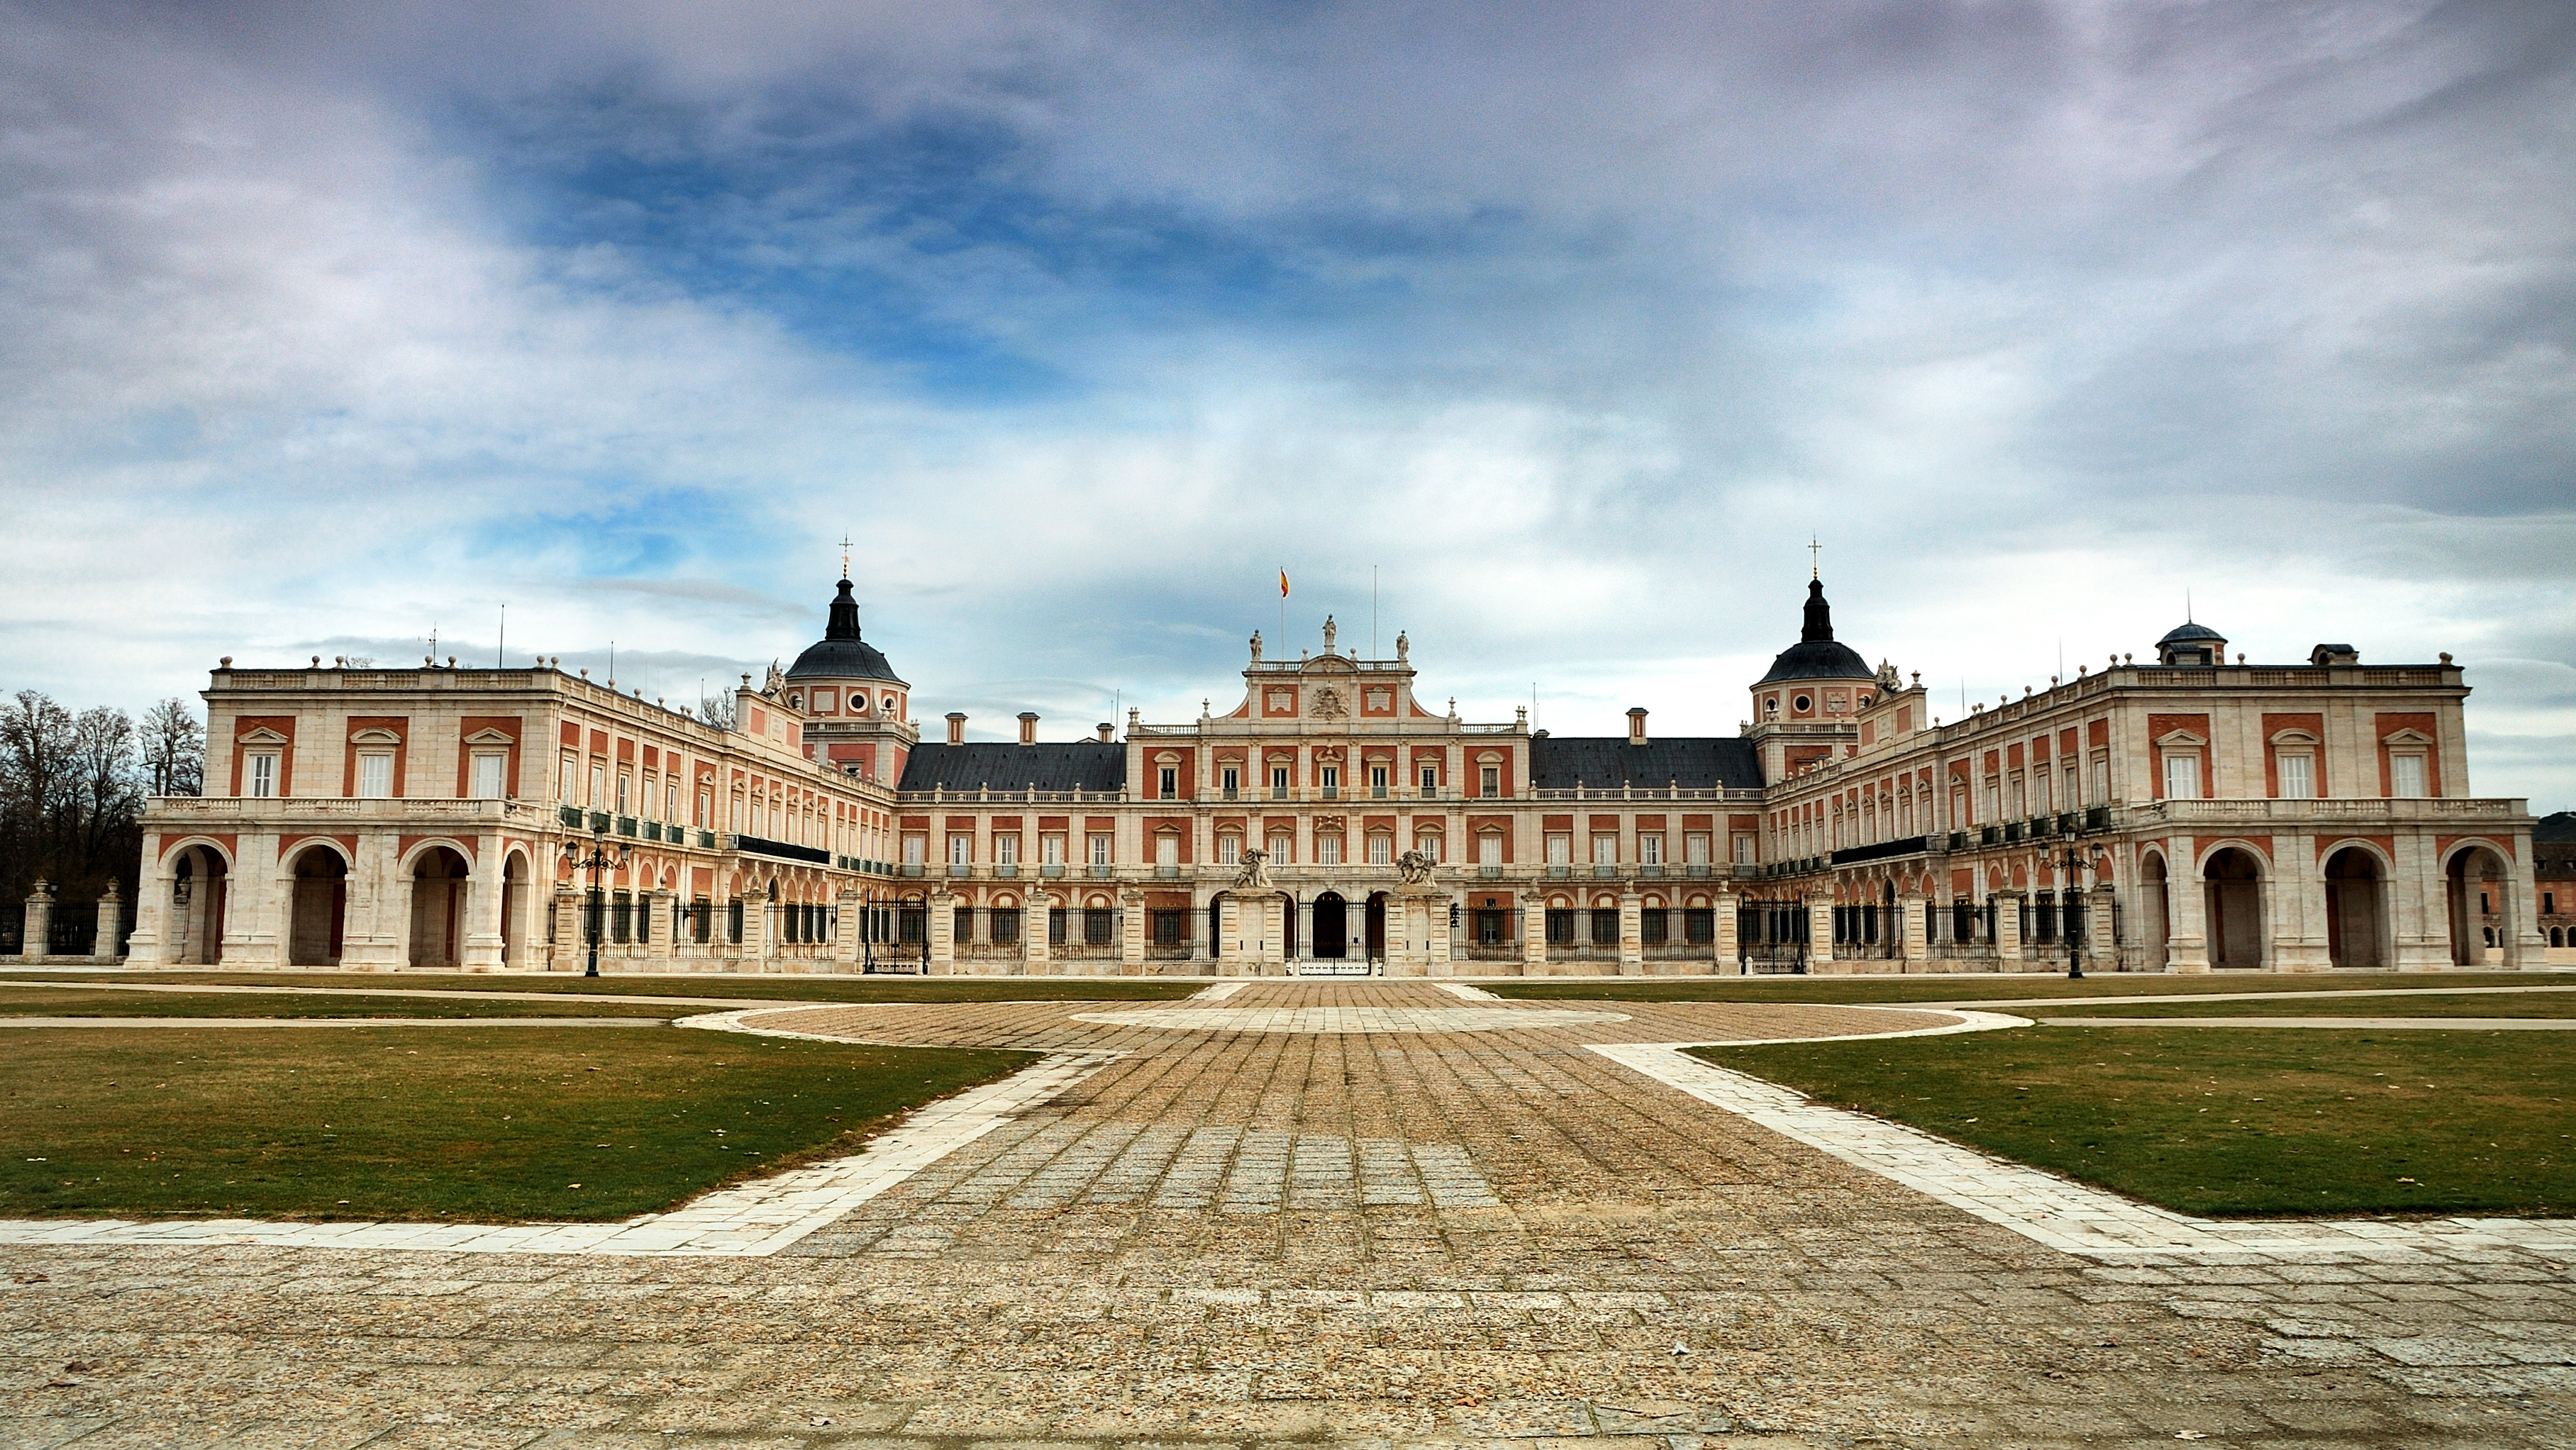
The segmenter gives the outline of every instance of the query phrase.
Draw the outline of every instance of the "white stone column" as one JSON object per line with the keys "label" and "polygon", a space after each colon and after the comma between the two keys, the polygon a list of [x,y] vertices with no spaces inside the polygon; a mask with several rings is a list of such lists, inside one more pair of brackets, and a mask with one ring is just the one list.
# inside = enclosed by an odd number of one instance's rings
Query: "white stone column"
{"label": "white stone column", "polygon": [[1272,892],[1259,897],[1256,904],[1259,924],[1255,947],[1254,975],[1265,975],[1267,968],[1284,967],[1288,903],[1284,895]]}
{"label": "white stone column", "polygon": [[1993,893],[1991,898],[1995,905],[1995,946],[1999,962],[2010,964],[2019,964],[2023,957],[2020,919],[2023,896],[2018,890]]}
{"label": "white stone column", "polygon": [[2199,868],[2187,847],[2179,852],[2168,851],[2168,960],[2173,972],[2184,974],[2205,974],[2211,971],[2207,932],[2207,886]]}
{"label": "white stone column", "polygon": [[1642,933],[1641,924],[1642,898],[1632,885],[1623,890],[1619,898],[1619,950],[1618,969],[1621,976],[1636,976],[1643,974]]}
{"label": "white stone column", "polygon": [[1900,959],[1907,964],[1923,963],[1928,957],[1928,901],[1921,894],[1908,894],[1898,897],[1898,908],[1902,916],[1900,940]]}
{"label": "white stone column", "polygon": [[1033,886],[1024,896],[1021,951],[1022,968],[1025,975],[1045,975],[1050,971],[1049,910],[1052,899],[1042,888]]}
{"label": "white stone column", "polygon": [[499,837],[484,835],[474,838],[474,863],[469,872],[463,924],[464,932],[458,959],[462,971],[489,972],[501,969],[503,944],[500,926],[503,872]]}
{"label": "white stone column", "polygon": [[1714,898],[1713,913],[1713,971],[1724,972],[1736,966],[1740,948],[1740,897],[1730,891],[1719,891]]}
{"label": "white stone column", "polygon": [[2085,904],[2086,916],[2085,956],[2089,970],[2094,962],[2114,970],[2123,963],[2123,949],[2114,941],[2115,893],[2111,885],[2096,885],[2087,895]]}
{"label": "white stone column", "polygon": [[123,902],[119,883],[111,877],[96,904],[96,924],[92,955],[94,959],[115,960],[118,956],[116,936],[122,925]]}
{"label": "white stone column", "polygon": [[1808,961],[1811,968],[1818,965],[1830,965],[1835,961],[1833,937],[1833,898],[1828,895],[1809,900],[1808,905],[1809,939],[1808,946]]}
{"label": "white stone column", "polygon": [[832,958],[835,970],[855,973],[860,967],[860,932],[866,907],[863,892],[854,884],[844,884],[835,896],[834,932]]}
{"label": "white stone column", "polygon": [[641,894],[639,905],[648,944],[641,954],[644,959],[640,965],[647,968],[677,969],[679,965],[678,923],[676,910],[677,898],[674,892],[657,887]]}
{"label": "white stone column", "polygon": [[44,960],[48,956],[50,923],[55,900],[50,882],[40,878],[34,883],[31,893],[25,902],[22,935],[22,958],[30,964]]}
{"label": "white stone column", "polygon": [[1146,936],[1146,916],[1143,891],[1132,888],[1121,891],[1122,915],[1121,968],[1124,974],[1141,975],[1144,969]]}
{"label": "white stone column", "polygon": [[148,833],[144,838],[136,908],[136,928],[129,938],[125,966],[138,968],[167,965],[172,911],[171,897],[175,882],[162,852],[162,836]]}
{"label": "white stone column", "polygon": [[1425,939],[1428,945],[1430,974],[1437,976],[1455,976],[1459,948],[1450,924],[1452,910],[1463,910],[1457,897],[1444,891],[1439,896],[1425,899],[1426,917]]}
{"label": "white stone column", "polygon": [[2506,915],[2500,935],[2504,946],[2503,961],[2507,969],[2524,970],[2547,966],[2547,939],[2538,922],[2539,899],[2532,841],[2528,830],[2517,831],[2512,842],[2513,856],[2507,864]]}
{"label": "white stone column", "polygon": [[942,886],[932,888],[926,899],[924,928],[927,941],[926,975],[949,975],[955,973],[954,930],[954,897]]}
{"label": "white stone column", "polygon": [[241,833],[235,869],[229,874],[222,951],[224,967],[247,970],[274,969],[282,964],[279,930],[278,838],[274,830]]}
{"label": "white stone column", "polygon": [[1535,887],[1522,894],[1523,972],[1525,976],[1545,975],[1549,971],[1546,938],[1546,914],[1544,893]]}

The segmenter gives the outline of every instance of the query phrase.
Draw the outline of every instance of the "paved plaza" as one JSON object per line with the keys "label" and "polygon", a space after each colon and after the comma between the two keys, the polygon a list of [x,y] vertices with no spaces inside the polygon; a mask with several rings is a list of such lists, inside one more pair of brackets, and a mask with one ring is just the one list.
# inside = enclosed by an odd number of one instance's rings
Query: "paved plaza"
{"label": "paved plaza", "polygon": [[[2576,1445],[2576,1292],[2565,1225],[2426,1225],[2320,1245],[2312,1232],[2101,1243],[2072,1232],[2097,1204],[2043,1232],[2011,1217],[2070,1184],[1995,1185],[1994,1167],[1675,1054],[1669,1045],[1959,1029],[1957,1012],[1780,1004],[1499,1003],[1425,985],[1252,983],[1194,1003],[781,1006],[731,1013],[726,1026],[879,1042],[1023,1047],[1047,1054],[1023,1074],[917,1115],[866,1156],[703,1199],[629,1240],[474,1242],[472,1227],[329,1245],[287,1230],[193,1226],[198,1242],[133,1241],[91,1224],[1,1243],[0,1445],[597,1446],[1168,1442],[1423,1444],[1614,1436],[1640,1445],[2041,1444]],[[732,1212],[786,1225],[757,1238],[713,1222]]]}

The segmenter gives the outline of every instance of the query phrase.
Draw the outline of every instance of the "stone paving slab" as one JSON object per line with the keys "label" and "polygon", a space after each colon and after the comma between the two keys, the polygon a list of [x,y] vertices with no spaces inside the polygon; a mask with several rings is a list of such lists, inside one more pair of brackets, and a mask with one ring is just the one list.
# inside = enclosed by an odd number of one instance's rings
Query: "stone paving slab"
{"label": "stone paving slab", "polygon": [[[1610,1023],[1465,1033],[1176,1032],[995,1017],[1021,1039],[1061,1030],[1111,1057],[792,1243],[764,1255],[626,1257],[189,1242],[0,1244],[0,1444],[736,1445],[1346,1447],[1517,1446],[1576,1439],[1660,1450],[1873,1444],[2129,1446],[2190,1436],[2260,1445],[2570,1444],[2576,1417],[2576,1301],[2565,1259],[2488,1225],[2489,1241],[2411,1251],[2126,1262],[2064,1253],[1588,1050]],[[1348,984],[1249,987],[1223,1000],[1251,1007],[1457,1005],[1457,993]],[[1666,1041],[1706,1040],[1690,1023],[1732,1025],[1736,1039],[1799,1034],[1785,1019],[1667,1018]]]}

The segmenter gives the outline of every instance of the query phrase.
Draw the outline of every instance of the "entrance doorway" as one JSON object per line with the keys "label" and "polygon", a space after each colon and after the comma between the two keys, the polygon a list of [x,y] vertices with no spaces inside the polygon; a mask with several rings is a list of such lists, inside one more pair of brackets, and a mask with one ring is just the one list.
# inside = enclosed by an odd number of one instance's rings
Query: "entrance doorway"
{"label": "entrance doorway", "polygon": [[409,963],[414,967],[451,968],[458,966],[468,869],[460,854],[444,846],[428,849],[414,863],[412,887]]}
{"label": "entrance doorway", "polygon": [[288,963],[292,966],[337,966],[342,953],[347,869],[339,853],[326,846],[316,845],[301,851],[294,864],[290,921]]}
{"label": "entrance doorway", "polygon": [[2213,969],[2257,969],[2263,966],[2263,922],[2260,870],[2253,856],[2241,848],[2230,847],[2213,854],[2204,871],[2205,879],[2209,956]]}
{"label": "entrance doorway", "polygon": [[2502,939],[2502,923],[2519,919],[2519,914],[2508,915],[2510,874],[2497,854],[2482,846],[2472,846],[2455,853],[2446,868],[2451,944],[2451,960],[2454,965],[2469,966],[2511,958]]}
{"label": "entrance doorway", "polygon": [[1328,891],[1316,898],[1313,907],[1313,955],[1319,959],[1341,959],[1347,957],[1349,941],[1346,901],[1339,893]]}
{"label": "entrance doorway", "polygon": [[229,877],[224,858],[213,849],[193,845],[182,851],[176,864],[172,908],[177,924],[173,962],[182,965],[212,965],[221,963]]}
{"label": "entrance doorway", "polygon": [[2329,960],[2334,967],[2377,968],[2390,964],[2382,946],[2384,932],[2383,885],[2376,859],[2369,852],[2354,846],[2337,851],[2328,861],[2326,872],[2327,917]]}
{"label": "entrance doorway", "polygon": [[1366,902],[1364,935],[1367,959],[1373,962],[1384,962],[1387,952],[1387,918],[1388,898],[1385,892],[1370,894]]}

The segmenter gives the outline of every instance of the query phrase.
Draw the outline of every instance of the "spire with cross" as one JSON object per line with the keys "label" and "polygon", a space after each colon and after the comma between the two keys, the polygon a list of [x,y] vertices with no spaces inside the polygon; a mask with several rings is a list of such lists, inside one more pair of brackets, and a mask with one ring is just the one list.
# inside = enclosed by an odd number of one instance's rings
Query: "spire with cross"
{"label": "spire with cross", "polygon": [[842,577],[845,581],[850,577],[849,573],[851,538],[846,532],[841,542],[843,553],[842,558],[843,570]]}
{"label": "spire with cross", "polygon": [[1820,579],[1820,544],[1815,536],[1811,535],[1811,540],[1808,546],[1811,554],[1811,580]]}

